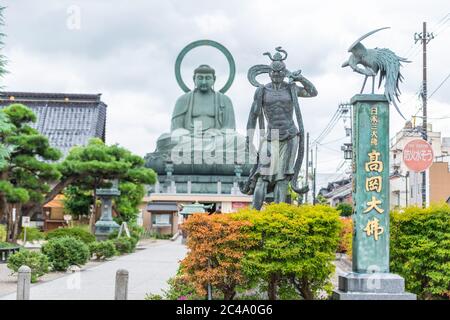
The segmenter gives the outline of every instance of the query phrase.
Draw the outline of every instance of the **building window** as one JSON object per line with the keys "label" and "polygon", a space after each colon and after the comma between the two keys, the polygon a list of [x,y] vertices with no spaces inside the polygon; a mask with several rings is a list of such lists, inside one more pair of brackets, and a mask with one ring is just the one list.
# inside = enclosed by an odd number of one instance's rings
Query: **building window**
{"label": "building window", "polygon": [[152,214],[152,223],[153,225],[164,226],[170,226],[170,214]]}

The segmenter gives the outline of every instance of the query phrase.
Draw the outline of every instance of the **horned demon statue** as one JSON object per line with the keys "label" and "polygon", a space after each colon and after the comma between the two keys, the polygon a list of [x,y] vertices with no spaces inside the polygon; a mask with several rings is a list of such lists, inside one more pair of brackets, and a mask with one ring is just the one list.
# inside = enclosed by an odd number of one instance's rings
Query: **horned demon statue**
{"label": "horned demon statue", "polygon": [[[365,77],[362,88],[360,93],[363,93],[364,88],[368,77],[372,77],[372,95],[374,92],[375,82],[375,78],[379,72],[380,74],[378,87],[380,87],[384,78],[385,80],[385,88],[384,93],[389,103],[393,104],[401,116],[404,118],[397,105],[395,99],[397,99],[400,103],[399,96],[400,92],[399,85],[403,78],[400,72],[401,62],[411,62],[403,58],[399,57],[389,49],[383,48],[366,49],[361,42],[363,40],[369,36],[381,30],[389,28],[390,27],[384,27],[372,31],[364,35],[355,41],[347,51],[352,53],[348,60],[343,63],[342,67],[350,66],[355,72],[365,75]],[[357,66],[361,64],[364,68]]]}
{"label": "horned demon statue", "polygon": [[[289,182],[291,182],[292,190],[299,194],[307,192],[308,187],[298,187],[298,177],[304,154],[304,131],[302,117],[297,97],[313,97],[317,95],[317,91],[313,84],[302,75],[300,70],[293,72],[288,71],[284,62],[288,53],[277,46],[276,52],[273,56],[269,53],[265,53],[272,61],[270,65],[255,65],[248,70],[248,81],[257,88],[247,124],[247,144],[252,142],[257,122],[261,133],[257,162],[253,168],[247,181],[239,183],[241,191],[246,194],[254,194],[252,206],[257,210],[261,209],[267,193],[273,192],[275,203],[286,202]],[[263,86],[256,79],[257,75],[268,73],[272,82]],[[294,111],[297,123],[298,129],[294,121]]]}

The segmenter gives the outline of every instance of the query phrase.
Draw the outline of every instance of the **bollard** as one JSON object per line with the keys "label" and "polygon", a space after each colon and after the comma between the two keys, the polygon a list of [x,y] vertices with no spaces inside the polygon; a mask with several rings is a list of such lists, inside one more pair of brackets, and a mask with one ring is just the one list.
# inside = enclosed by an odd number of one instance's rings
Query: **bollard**
{"label": "bollard", "polygon": [[119,269],[116,273],[115,294],[115,300],[127,300],[128,290],[128,285],[129,273],[127,270],[123,269]]}
{"label": "bollard", "polygon": [[24,265],[19,268],[18,272],[17,293],[17,300],[29,300],[30,298],[30,293],[31,273],[31,269],[27,266]]}

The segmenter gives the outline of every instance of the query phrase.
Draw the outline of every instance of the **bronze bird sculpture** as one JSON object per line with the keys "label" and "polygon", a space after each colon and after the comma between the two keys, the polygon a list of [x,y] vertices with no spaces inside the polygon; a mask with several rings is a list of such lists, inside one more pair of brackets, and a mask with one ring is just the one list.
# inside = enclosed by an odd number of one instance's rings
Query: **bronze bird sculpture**
{"label": "bronze bird sculpture", "polygon": [[[342,64],[342,67],[350,66],[355,72],[365,75],[365,77],[362,88],[360,93],[362,94],[368,77],[372,77],[372,95],[374,92],[375,82],[375,78],[379,72],[380,73],[378,89],[380,87],[383,80],[385,79],[384,95],[385,95],[389,103],[393,104],[401,116],[405,119],[405,118],[400,111],[395,100],[400,102],[399,97],[400,93],[399,84],[404,79],[400,72],[401,62],[410,63],[407,59],[398,56],[390,50],[385,48],[379,48],[369,49],[365,48],[361,41],[371,35],[381,30],[389,28],[390,27],[384,27],[372,31],[364,35],[358,39],[349,47],[348,52],[352,53],[348,60]],[[363,68],[357,65],[363,66]]]}

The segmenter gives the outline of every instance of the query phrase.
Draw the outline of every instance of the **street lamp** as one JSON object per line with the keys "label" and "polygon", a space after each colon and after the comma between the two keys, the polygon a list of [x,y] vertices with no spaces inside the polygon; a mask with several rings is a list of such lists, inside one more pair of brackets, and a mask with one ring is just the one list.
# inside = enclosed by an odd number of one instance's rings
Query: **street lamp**
{"label": "street lamp", "polygon": [[344,159],[347,160],[351,160],[352,158],[352,152],[353,154],[352,147],[352,143],[344,143],[344,144],[341,148],[341,149],[344,153]]}

